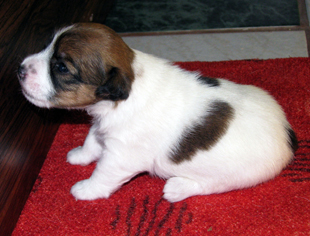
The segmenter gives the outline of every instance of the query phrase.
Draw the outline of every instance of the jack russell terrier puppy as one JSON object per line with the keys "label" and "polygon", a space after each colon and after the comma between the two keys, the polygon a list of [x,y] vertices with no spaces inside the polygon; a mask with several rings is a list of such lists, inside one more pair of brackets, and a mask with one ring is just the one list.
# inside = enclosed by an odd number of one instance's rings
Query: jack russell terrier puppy
{"label": "jack russell terrier puppy", "polygon": [[65,28],[57,32],[49,46],[39,53],[29,56],[23,61],[18,70],[18,76],[24,96],[36,106],[50,108],[85,109],[93,118],[93,124],[83,146],[75,148],[68,153],[67,160],[71,165],[87,165],[97,160],[97,166],[90,178],[76,183],[70,191],[76,199],[89,200],[108,197],[133,177],[143,171],[167,179],[163,190],[165,199],[171,202],[176,202],[195,195],[207,195],[250,187],[271,179],[280,173],[292,160],[297,146],[297,139],[280,106],[268,93],[259,88],[249,85],[241,85],[222,79],[205,77],[197,72],[188,72],[166,60],[129,48],[115,32],[104,25],[92,23],[80,23]]}

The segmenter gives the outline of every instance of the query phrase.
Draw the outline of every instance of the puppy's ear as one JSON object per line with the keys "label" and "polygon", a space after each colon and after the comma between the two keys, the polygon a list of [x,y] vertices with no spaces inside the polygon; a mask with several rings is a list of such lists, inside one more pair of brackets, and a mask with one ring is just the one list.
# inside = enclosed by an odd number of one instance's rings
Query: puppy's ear
{"label": "puppy's ear", "polygon": [[106,83],[98,87],[96,91],[96,96],[104,100],[110,100],[115,101],[124,100],[128,98],[130,90],[130,83],[128,78],[121,73],[120,69],[114,67],[113,66],[107,74],[107,79]]}

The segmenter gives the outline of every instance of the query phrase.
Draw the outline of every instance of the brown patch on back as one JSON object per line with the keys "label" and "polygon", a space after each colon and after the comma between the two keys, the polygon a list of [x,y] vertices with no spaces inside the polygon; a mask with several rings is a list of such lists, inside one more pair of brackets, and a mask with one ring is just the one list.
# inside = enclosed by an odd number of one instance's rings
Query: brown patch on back
{"label": "brown patch on back", "polygon": [[174,149],[170,158],[174,163],[178,164],[186,160],[189,161],[198,150],[210,150],[223,136],[226,132],[228,128],[230,122],[233,118],[234,114],[234,109],[227,103],[223,101],[214,101],[211,105],[208,115],[204,118],[202,122],[190,128],[186,128],[183,132],[181,139]]}

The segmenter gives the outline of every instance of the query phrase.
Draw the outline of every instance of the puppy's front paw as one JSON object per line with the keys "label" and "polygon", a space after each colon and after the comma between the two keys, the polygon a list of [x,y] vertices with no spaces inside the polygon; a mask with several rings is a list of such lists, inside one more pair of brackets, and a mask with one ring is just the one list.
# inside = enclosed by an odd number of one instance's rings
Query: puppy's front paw
{"label": "puppy's front paw", "polygon": [[103,185],[99,185],[95,183],[90,179],[87,179],[76,183],[71,189],[71,194],[78,200],[93,200],[101,198],[108,198],[110,195],[110,193],[106,191],[106,190]]}
{"label": "puppy's front paw", "polygon": [[93,161],[85,155],[83,151],[83,147],[82,146],[78,146],[80,147],[75,148],[68,152],[67,157],[67,162],[68,162],[73,165],[82,165],[84,166],[89,164]]}
{"label": "puppy's front paw", "polygon": [[196,182],[192,180],[186,178],[180,177],[173,177],[169,179],[168,180],[163,189],[164,195],[163,197],[170,202],[177,202],[185,199],[191,196],[197,195],[201,193],[202,193],[202,189],[200,185]]}

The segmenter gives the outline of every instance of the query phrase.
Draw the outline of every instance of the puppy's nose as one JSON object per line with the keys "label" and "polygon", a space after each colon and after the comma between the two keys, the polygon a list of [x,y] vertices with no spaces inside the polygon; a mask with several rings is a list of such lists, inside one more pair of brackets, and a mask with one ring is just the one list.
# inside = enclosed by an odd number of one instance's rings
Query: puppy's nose
{"label": "puppy's nose", "polygon": [[21,81],[25,80],[27,73],[27,69],[24,67],[26,66],[20,65],[18,69],[18,77]]}

